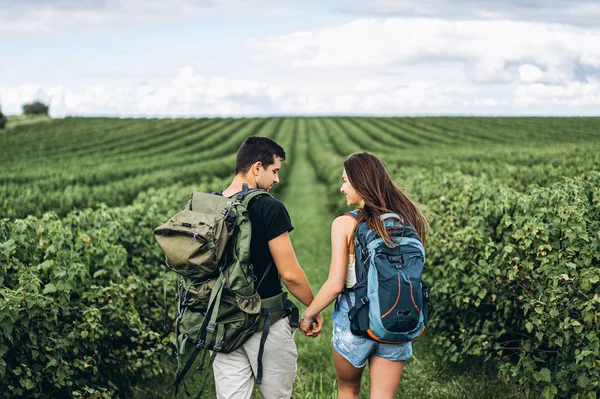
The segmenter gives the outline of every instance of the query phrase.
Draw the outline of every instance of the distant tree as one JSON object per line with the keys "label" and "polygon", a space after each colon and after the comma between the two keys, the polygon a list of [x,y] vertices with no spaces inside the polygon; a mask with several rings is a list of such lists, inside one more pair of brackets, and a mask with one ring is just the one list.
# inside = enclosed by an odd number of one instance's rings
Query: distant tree
{"label": "distant tree", "polygon": [[34,102],[22,105],[24,115],[48,115],[49,113],[49,106],[39,101],[34,101]]}
{"label": "distant tree", "polygon": [[0,109],[0,129],[4,129],[6,124],[6,118],[3,114],[1,108]]}

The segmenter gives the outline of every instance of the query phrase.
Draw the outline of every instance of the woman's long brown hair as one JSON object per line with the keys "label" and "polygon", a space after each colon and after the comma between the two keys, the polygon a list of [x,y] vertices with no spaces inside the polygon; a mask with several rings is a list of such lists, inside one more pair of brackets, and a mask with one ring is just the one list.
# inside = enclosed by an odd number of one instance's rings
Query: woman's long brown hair
{"label": "woman's long brown hair", "polygon": [[377,231],[380,237],[384,239],[387,246],[393,242],[379,217],[383,214],[392,212],[397,214],[410,224],[416,231],[424,246],[429,225],[418,205],[409,199],[393,181],[381,160],[369,152],[361,152],[350,155],[344,162],[344,167],[350,183],[364,202],[364,207],[358,215],[357,226],[365,220],[370,228]]}

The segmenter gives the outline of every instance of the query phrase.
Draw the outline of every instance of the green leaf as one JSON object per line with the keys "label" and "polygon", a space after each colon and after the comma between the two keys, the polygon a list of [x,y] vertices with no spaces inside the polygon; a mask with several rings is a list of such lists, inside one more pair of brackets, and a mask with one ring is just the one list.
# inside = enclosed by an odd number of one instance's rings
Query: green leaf
{"label": "green leaf", "polygon": [[544,388],[542,392],[542,397],[545,399],[553,399],[558,392],[558,390],[556,386],[552,385],[544,387]]}
{"label": "green leaf", "polygon": [[533,375],[536,381],[541,382],[539,381],[547,382],[551,382],[551,373],[549,369],[548,368],[544,368],[539,371],[540,372],[535,372]]}
{"label": "green leaf", "polygon": [[58,364],[58,360],[56,358],[52,358],[47,364],[44,370],[46,370],[55,366]]}
{"label": "green leaf", "polygon": [[542,340],[544,336],[543,332],[537,332],[535,335],[538,341],[542,341]]}
{"label": "green leaf", "polygon": [[56,292],[57,290],[55,285],[51,283],[47,284],[46,284],[43,291],[43,294],[48,294]]}
{"label": "green leaf", "polygon": [[590,280],[583,280],[580,285],[580,286],[582,290],[587,292],[591,290],[591,288],[592,284]]}
{"label": "green leaf", "polygon": [[533,324],[531,322],[527,322],[525,326],[528,332],[531,333],[533,329]]}
{"label": "green leaf", "polygon": [[20,381],[20,385],[28,390],[30,390],[34,389],[36,384],[35,384],[34,380],[33,380],[29,378],[22,378]]}
{"label": "green leaf", "polygon": [[101,269],[97,271],[93,274],[93,278],[96,278],[106,274],[107,273],[106,269]]}
{"label": "green leaf", "polygon": [[585,388],[586,386],[589,382],[589,378],[585,375],[580,375],[577,379],[577,385],[582,388]]}

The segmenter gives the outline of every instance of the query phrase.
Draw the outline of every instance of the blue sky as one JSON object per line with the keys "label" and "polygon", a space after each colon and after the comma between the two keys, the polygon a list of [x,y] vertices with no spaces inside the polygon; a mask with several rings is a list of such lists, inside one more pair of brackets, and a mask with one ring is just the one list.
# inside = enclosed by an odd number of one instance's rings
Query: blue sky
{"label": "blue sky", "polygon": [[591,1],[458,1],[310,1],[96,0],[22,0],[18,2],[0,0],[0,103],[5,114],[19,114],[23,103],[36,99],[51,103],[51,115],[178,116],[330,115],[347,114],[372,115],[600,115],[600,6]]}

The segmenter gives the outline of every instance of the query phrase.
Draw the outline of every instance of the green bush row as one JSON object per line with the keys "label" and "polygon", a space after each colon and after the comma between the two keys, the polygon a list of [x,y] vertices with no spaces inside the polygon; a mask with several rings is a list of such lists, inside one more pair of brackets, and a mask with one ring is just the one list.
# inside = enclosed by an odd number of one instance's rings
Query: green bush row
{"label": "green bush row", "polygon": [[518,193],[495,181],[456,174],[431,173],[409,183],[412,190],[435,214],[432,218],[432,239],[428,248],[428,265],[436,311],[432,325],[436,343],[452,361],[462,360],[469,356],[479,356],[499,362],[501,375],[518,381],[530,396],[556,397],[578,397],[595,398],[600,384],[600,325],[598,321],[600,308],[600,174],[592,172],[584,179],[566,179],[547,188],[534,188],[526,195]]}
{"label": "green bush row", "polygon": [[169,188],[158,191],[151,190],[141,195],[132,205],[121,208],[108,208],[103,205],[94,210],[73,211],[61,220],[55,213],[15,220],[0,219],[0,397],[34,397],[39,398],[81,396],[110,397],[116,392],[126,392],[130,383],[136,379],[160,373],[168,345],[160,341],[163,327],[163,293],[164,271],[162,254],[153,239],[152,230],[185,203],[192,188]]}
{"label": "green bush row", "polygon": [[[459,126],[472,127],[482,123],[499,124],[498,133],[512,126],[522,129],[545,121],[518,119],[457,119],[454,135],[449,138],[446,132],[427,132],[426,141],[417,141],[418,135],[432,129],[439,118],[401,118],[402,124],[398,118],[322,118],[210,119],[159,121],[155,120],[81,119],[55,120],[43,126],[20,128],[18,134],[0,133],[7,154],[0,161],[3,172],[0,178],[0,217],[20,218],[53,210],[62,216],[72,210],[92,206],[102,202],[112,206],[127,205],[137,193],[149,187],[161,187],[165,182],[191,184],[206,176],[222,176],[231,173],[231,158],[221,163],[224,157],[231,156],[245,137],[250,134],[261,134],[284,142],[300,128],[307,128],[318,152],[325,145],[325,156],[344,155],[363,149],[380,152],[393,161],[401,155],[404,166],[429,168],[434,165],[449,171],[458,171],[477,176],[485,174],[506,182],[512,187],[525,192],[531,184],[548,185],[565,175],[580,176],[600,163],[600,147],[592,141],[584,148],[578,143],[563,143],[567,138],[575,140],[575,136],[563,132],[565,137],[555,137],[554,145],[538,145],[540,137],[526,137],[517,146],[514,136],[507,143],[491,141],[468,141],[469,135],[461,136]],[[571,129],[575,125],[587,132],[585,119],[565,119],[559,127]],[[419,122],[419,126],[405,132],[408,122]],[[485,133],[487,138],[494,137],[496,130]],[[545,132],[544,137],[559,133]],[[518,130],[511,135],[518,135],[522,131]],[[412,147],[410,151],[397,152]]]}
{"label": "green bush row", "polygon": [[40,215],[49,210],[56,212],[60,217],[75,209],[90,207],[96,207],[103,203],[112,206],[123,206],[132,202],[139,193],[151,187],[160,187],[166,183],[171,184],[177,182],[182,185],[186,185],[226,176],[232,173],[235,156],[229,155],[218,159],[190,164],[182,167],[162,170],[151,173],[124,178],[104,185],[71,185],[59,187],[49,191],[33,186],[24,185],[14,186],[8,185],[0,187],[0,208],[2,217],[25,217],[29,215]]}
{"label": "green bush row", "polygon": [[[0,185],[0,216],[5,217],[25,217],[32,214],[39,215],[51,209],[62,216],[74,209],[93,207],[102,202],[112,206],[123,206],[131,202],[138,193],[150,187],[163,187],[165,182],[185,185],[232,174],[236,149],[248,135],[257,134],[272,137],[284,119],[252,119],[247,122],[239,120],[227,120],[223,123],[216,122],[201,130],[174,142],[147,150],[116,155],[106,154],[103,160],[75,157],[64,162],[53,161],[41,167],[25,158],[0,179],[5,183]],[[24,180],[22,176],[32,170],[34,180]],[[57,174],[45,177],[49,170]],[[169,132],[170,137],[177,134],[177,130]]]}

